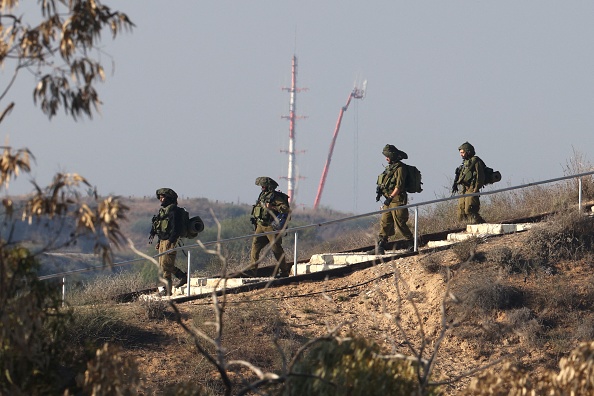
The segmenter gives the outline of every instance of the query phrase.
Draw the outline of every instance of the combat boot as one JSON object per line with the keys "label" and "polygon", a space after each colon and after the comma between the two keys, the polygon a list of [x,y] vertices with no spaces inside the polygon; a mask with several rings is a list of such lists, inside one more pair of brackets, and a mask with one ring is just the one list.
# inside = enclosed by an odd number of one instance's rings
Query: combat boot
{"label": "combat boot", "polygon": [[187,273],[184,272],[178,268],[176,268],[175,276],[179,279],[175,282],[174,287],[178,288],[186,284],[187,282]]}
{"label": "combat boot", "polygon": [[469,223],[467,224],[483,224],[487,222],[482,218],[482,216],[481,215],[477,213],[472,213],[474,214],[469,215]]}
{"label": "combat boot", "polygon": [[413,252],[414,250],[414,240],[408,240],[406,241],[405,250],[409,252]]}
{"label": "combat boot", "polygon": [[376,248],[376,255],[384,255],[387,247],[388,243],[387,239],[382,238],[378,240]]}
{"label": "combat boot", "polygon": [[172,282],[171,278],[164,278],[165,282],[164,283],[164,289],[161,293],[162,296],[171,296],[172,294]]}

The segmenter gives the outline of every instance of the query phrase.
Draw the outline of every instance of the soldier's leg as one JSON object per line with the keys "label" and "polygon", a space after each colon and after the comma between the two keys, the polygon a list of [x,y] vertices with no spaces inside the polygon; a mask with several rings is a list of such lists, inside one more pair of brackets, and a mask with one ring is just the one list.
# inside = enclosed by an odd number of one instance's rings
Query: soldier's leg
{"label": "soldier's leg", "polygon": [[[252,249],[250,253],[251,258],[253,266],[253,268],[258,268],[258,261],[260,258],[260,253],[268,243],[268,238],[264,235],[256,235],[252,240]],[[259,224],[257,224],[255,233],[257,234],[262,233],[262,226]]]}
{"label": "soldier's leg", "polygon": [[287,264],[284,250],[282,246],[282,238],[281,234],[268,234],[268,238],[271,249],[278,264],[278,271],[280,275],[284,277],[289,276],[290,271],[291,267]]}
{"label": "soldier's leg", "polygon": [[176,267],[175,268],[174,276],[178,279],[174,284],[175,287],[178,288],[186,284],[187,282],[187,273]]}
{"label": "soldier's leg", "polygon": [[390,236],[394,235],[394,221],[393,212],[387,212],[383,213],[380,219],[380,228],[378,237],[377,241],[376,254],[384,254],[386,249],[388,248],[388,240]]}
{"label": "soldier's leg", "polygon": [[463,222],[467,220],[466,215],[466,199],[464,196],[463,198],[459,198],[458,203],[458,220]]}
{"label": "soldier's leg", "polygon": [[407,223],[409,217],[409,213],[408,209],[400,209],[395,211],[395,227],[407,241],[413,241],[414,237]]}
{"label": "soldier's leg", "polygon": [[[165,286],[167,296],[171,295],[172,279],[172,275],[176,272],[175,262],[177,251],[173,251],[168,253],[164,254],[159,257],[159,261],[161,266],[162,273],[166,283]],[[164,240],[166,241],[160,241],[159,246],[159,253],[163,253],[175,247],[175,244],[168,242],[170,241]]]}
{"label": "soldier's leg", "polygon": [[480,200],[479,196],[474,196],[472,197],[468,197],[468,200],[466,209],[466,213],[468,218],[472,224],[481,224],[486,222],[479,213],[480,207]]}

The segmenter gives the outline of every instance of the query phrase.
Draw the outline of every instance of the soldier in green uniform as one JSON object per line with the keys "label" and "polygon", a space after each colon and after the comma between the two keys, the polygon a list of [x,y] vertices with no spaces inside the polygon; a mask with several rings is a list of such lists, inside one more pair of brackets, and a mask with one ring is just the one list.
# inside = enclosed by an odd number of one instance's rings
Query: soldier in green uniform
{"label": "soldier in green uniform", "polygon": [[[382,209],[395,208],[408,203],[408,196],[405,188],[406,170],[401,161],[408,158],[406,153],[397,149],[395,146],[388,144],[381,150],[388,163],[383,173],[378,176],[376,193],[377,191],[376,201],[383,197],[384,199]],[[383,213],[380,220],[380,230],[376,250],[376,254],[384,254],[389,237],[395,235],[397,230],[408,243],[407,249],[411,251],[414,247],[414,238],[410,229],[407,224],[409,217],[408,209],[399,209]]]}
{"label": "soldier in green uniform", "polygon": [[[158,237],[156,248],[161,255],[159,257],[159,262],[166,284],[165,291],[165,295],[171,296],[172,286],[180,287],[187,283],[187,274],[175,266],[177,251],[171,251],[165,254],[161,254],[175,248],[178,242],[181,233],[182,221],[178,210],[177,201],[178,196],[175,191],[169,188],[161,188],[156,191],[156,195],[162,204],[157,215],[153,216],[149,242],[151,243],[155,235]],[[178,280],[173,286],[172,282],[172,275],[175,275]]]}
{"label": "soldier in green uniform", "polygon": [[[255,234],[259,234],[283,229],[290,212],[288,196],[280,191],[274,191],[278,187],[278,183],[269,177],[258,177],[254,183],[262,188],[255,205],[253,205],[251,221],[255,228]],[[282,246],[282,236],[279,232],[275,234],[257,235],[253,238],[251,250],[252,269],[251,273],[256,274],[261,251],[270,244],[274,256],[278,263],[279,277],[288,277],[292,266],[287,263],[284,250]]]}
{"label": "soldier in green uniform", "polygon": [[[461,190],[457,189],[462,194],[478,193],[485,183],[485,163],[476,155],[474,147],[468,142],[464,142],[458,149],[463,160],[463,164],[457,168],[455,185],[461,186]],[[478,224],[486,222],[479,213],[480,207],[480,200],[478,195],[459,198],[458,213],[458,219],[469,224]]]}

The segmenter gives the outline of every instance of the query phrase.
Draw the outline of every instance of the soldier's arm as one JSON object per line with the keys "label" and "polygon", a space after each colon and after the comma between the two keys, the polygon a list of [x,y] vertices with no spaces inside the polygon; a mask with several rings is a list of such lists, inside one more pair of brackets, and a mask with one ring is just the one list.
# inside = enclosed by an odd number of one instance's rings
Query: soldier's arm
{"label": "soldier's arm", "polygon": [[396,180],[395,187],[391,193],[389,197],[394,198],[399,195],[405,192],[404,185],[405,187],[405,181],[406,175],[403,167],[401,165],[396,171]]}

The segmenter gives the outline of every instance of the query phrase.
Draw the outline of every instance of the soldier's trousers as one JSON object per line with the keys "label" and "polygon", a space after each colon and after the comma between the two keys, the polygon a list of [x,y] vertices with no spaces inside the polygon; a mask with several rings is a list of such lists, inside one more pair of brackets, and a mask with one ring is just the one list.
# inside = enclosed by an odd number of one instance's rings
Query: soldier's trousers
{"label": "soldier's trousers", "polygon": [[[173,251],[159,256],[159,263],[165,279],[171,280],[173,275],[176,271],[175,263],[177,251]],[[172,243],[166,240],[159,241],[158,250],[160,254],[176,247],[176,243]]]}
{"label": "soldier's trousers", "polygon": [[486,221],[481,217],[479,213],[480,207],[480,201],[479,196],[468,196],[459,198],[458,205],[458,220],[466,222],[469,224],[480,224]]}
{"label": "soldier's trousers", "polygon": [[[285,253],[282,244],[282,236],[277,233],[275,234],[271,234],[256,236],[252,239],[251,257],[251,261],[256,265],[252,268],[257,268],[258,264],[257,263],[260,257],[260,253],[266,246],[270,245],[275,258],[279,264],[279,269],[281,274],[289,274],[292,265],[288,265],[285,258]],[[274,231],[272,226],[266,226],[258,224],[255,231],[256,234]]]}
{"label": "soldier's trousers", "polygon": [[[390,212],[383,213],[380,220],[380,225],[379,240],[387,241],[390,236],[396,235],[396,230],[407,240],[412,240],[415,238],[407,224],[409,217],[408,209],[398,209]],[[406,200],[402,202],[393,202],[387,207],[383,207],[383,209],[394,208],[406,204]]]}

